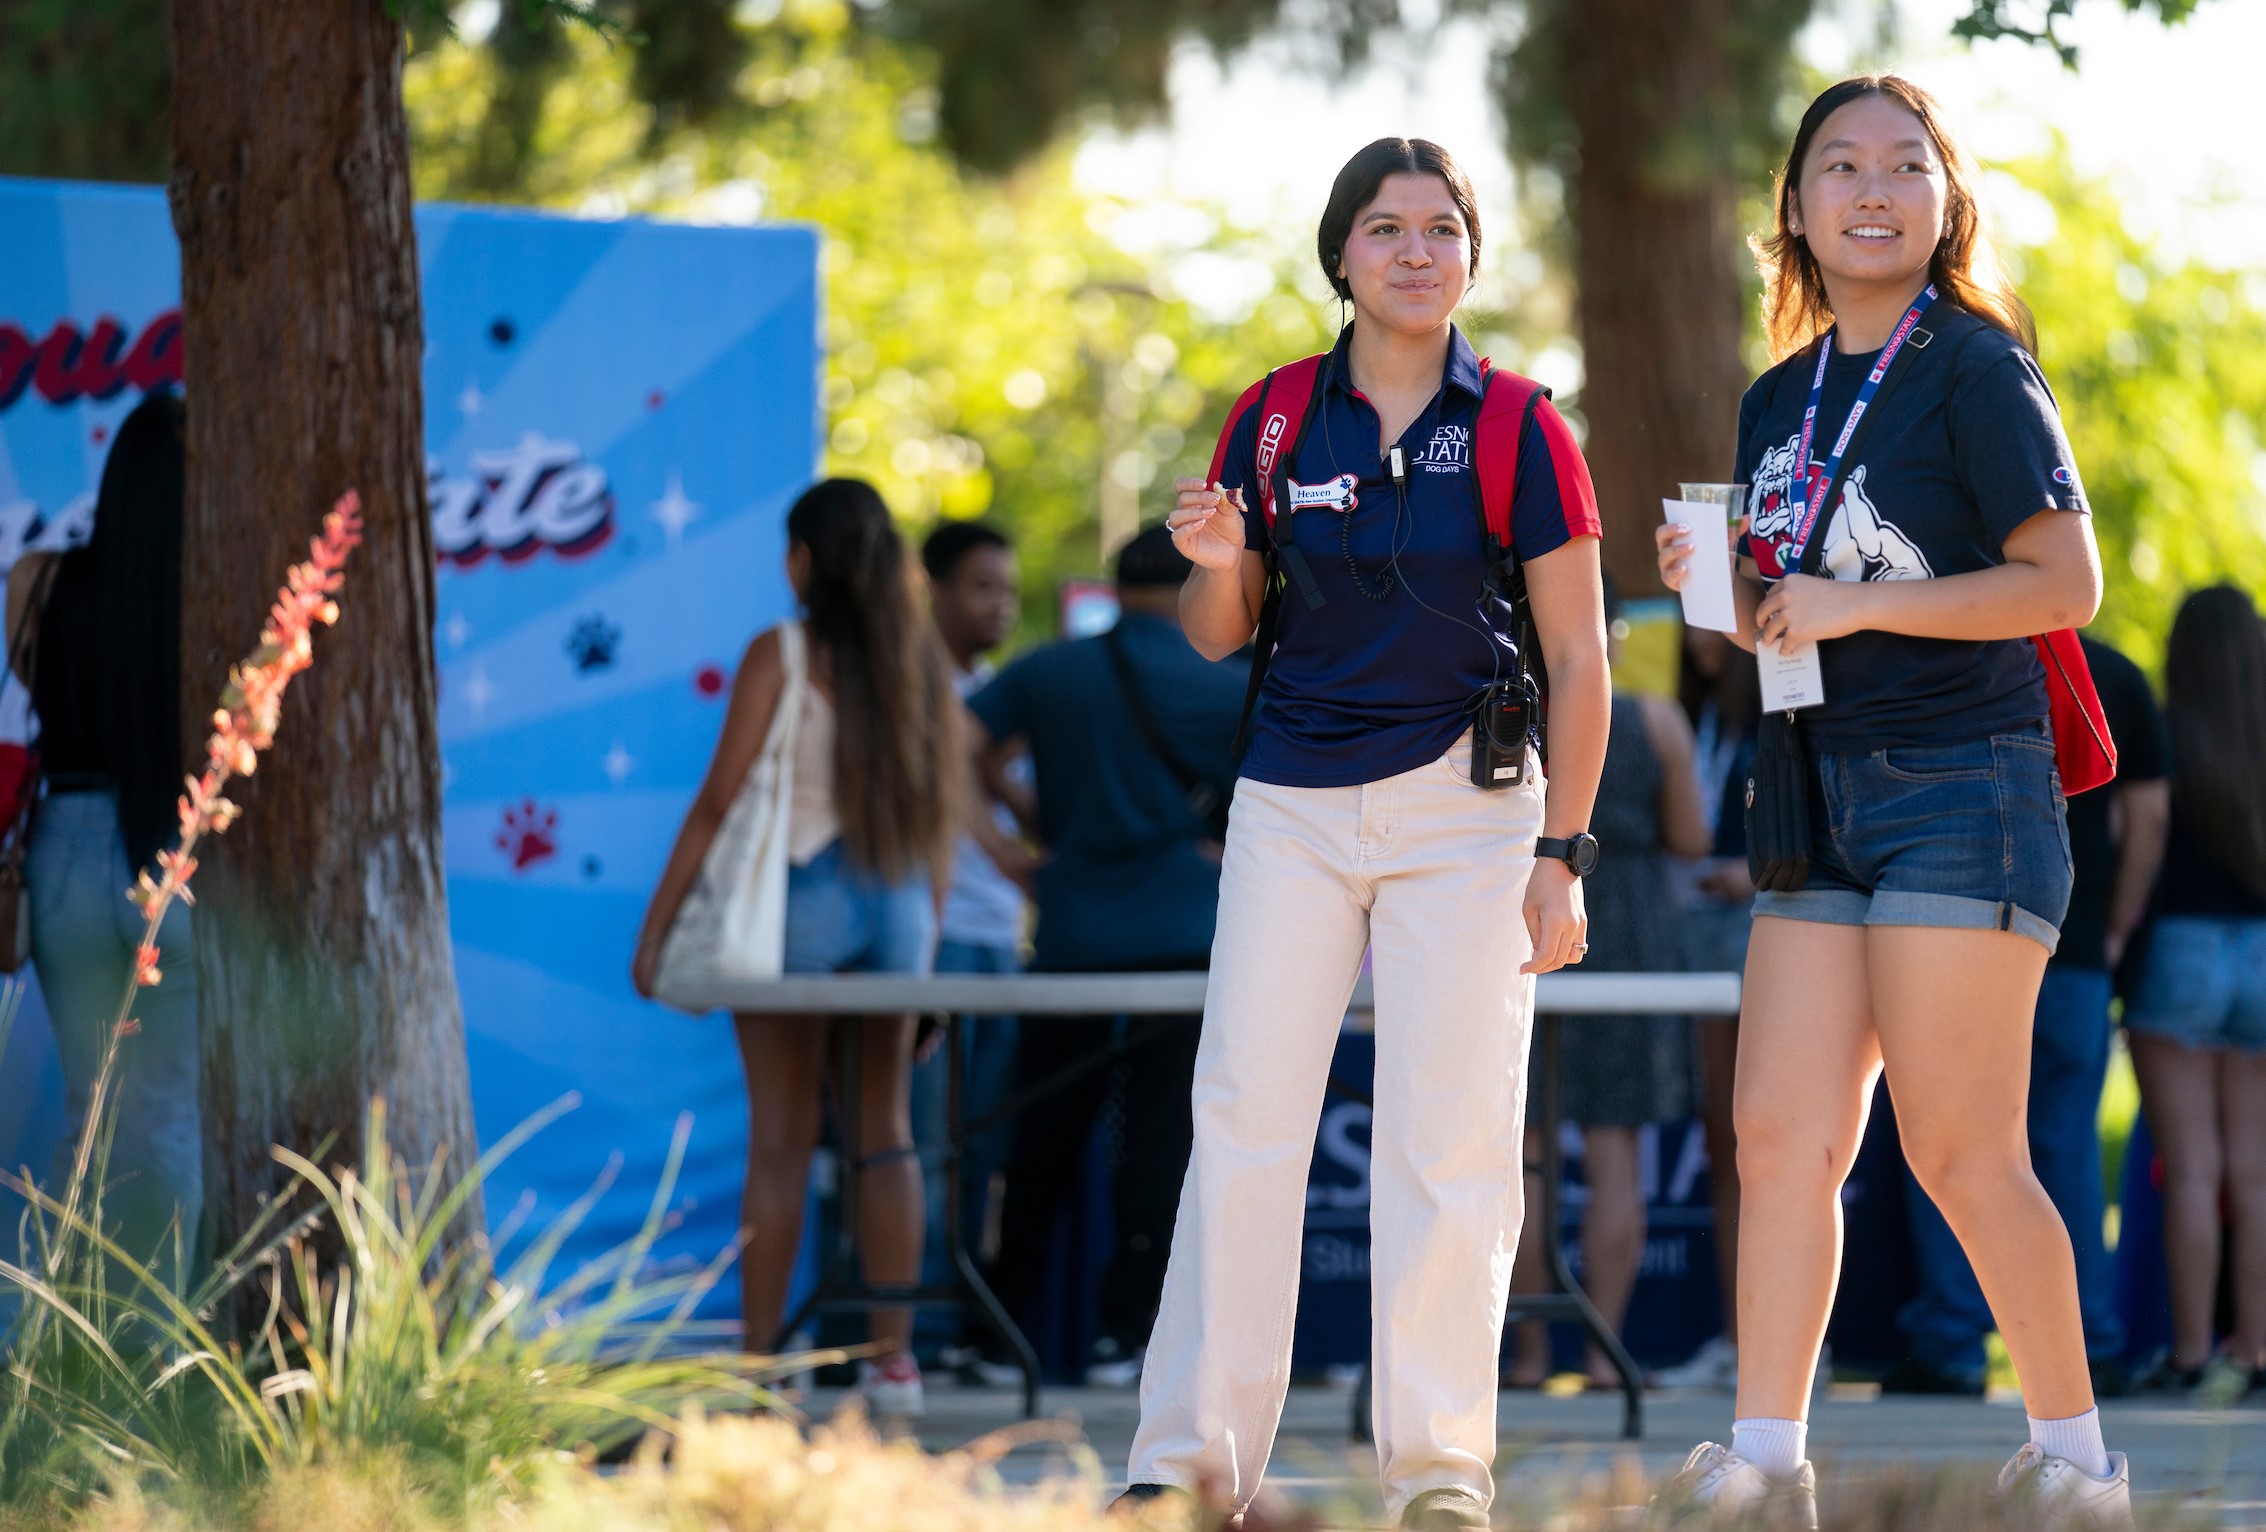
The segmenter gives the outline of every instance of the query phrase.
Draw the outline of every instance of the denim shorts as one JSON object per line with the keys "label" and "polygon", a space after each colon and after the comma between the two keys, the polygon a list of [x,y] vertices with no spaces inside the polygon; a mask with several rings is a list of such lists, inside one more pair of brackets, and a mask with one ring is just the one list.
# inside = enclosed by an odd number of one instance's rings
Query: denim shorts
{"label": "denim shorts", "polygon": [[2170,916],[2157,920],[2149,931],[2138,992],[2127,1005],[2124,1022],[2132,1032],[2164,1037],[2194,1049],[2266,1052],[2266,919]]}
{"label": "denim shorts", "polygon": [[836,838],[807,863],[789,867],[783,967],[790,974],[861,972],[927,975],[932,971],[938,931],[935,904],[930,880],[917,873],[893,884],[851,862],[841,840]]}
{"label": "denim shorts", "polygon": [[1793,893],[1764,891],[1756,897],[1755,914],[1842,925],[1912,926],[2013,931],[2054,951],[2071,893],[2072,867],[2064,798],[2055,764],[2053,740],[2042,725],[1963,744],[1898,747],[1861,754],[1815,754],[1812,761],[1811,802],[1813,857],[1806,887]]}

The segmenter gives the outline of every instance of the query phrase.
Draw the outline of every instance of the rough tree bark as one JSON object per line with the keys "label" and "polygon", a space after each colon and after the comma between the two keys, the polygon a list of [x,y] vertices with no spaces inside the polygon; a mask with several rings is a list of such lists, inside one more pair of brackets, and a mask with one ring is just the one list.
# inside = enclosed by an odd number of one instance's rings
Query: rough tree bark
{"label": "rough tree bark", "polygon": [[1717,480],[1731,472],[1738,401],[1748,380],[1741,349],[1747,272],[1738,207],[1744,177],[1761,169],[1744,150],[1776,101],[1794,33],[1810,10],[1809,0],[1553,0],[1530,13],[1543,34],[1515,74],[1530,84],[1549,71],[1560,139],[1575,251],[1588,456],[1605,519],[1605,565],[1626,594],[1658,592],[1652,532],[1680,480]]}
{"label": "rough tree bark", "polygon": [[401,80],[404,33],[379,0],[175,0],[172,213],[181,244],[189,453],[183,643],[185,718],[199,735],[231,661],[251,649],[273,587],[343,489],[360,490],[367,534],[349,569],[341,622],[317,636],[315,666],[291,688],[274,750],[236,796],[246,815],[211,848],[196,883],[207,1147],[207,1234],[223,1250],[281,1182],[271,1144],[355,1161],[373,1097],[386,1099],[391,1142],[412,1163],[467,1164],[475,1151],[460,1007],[453,976],[443,881],[433,628],[435,566],[422,462],[422,322]]}

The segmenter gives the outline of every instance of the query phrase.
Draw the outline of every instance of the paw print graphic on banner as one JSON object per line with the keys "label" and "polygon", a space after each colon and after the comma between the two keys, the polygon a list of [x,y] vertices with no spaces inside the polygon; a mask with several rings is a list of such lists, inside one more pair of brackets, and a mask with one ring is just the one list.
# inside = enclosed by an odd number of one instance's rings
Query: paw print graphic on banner
{"label": "paw print graphic on banner", "polygon": [[515,809],[507,808],[494,843],[510,859],[514,872],[523,872],[535,864],[553,858],[558,852],[557,827],[559,818],[555,809],[541,808],[530,798]]}
{"label": "paw print graphic on banner", "polygon": [[566,641],[565,647],[578,673],[588,674],[609,669],[614,665],[623,634],[620,625],[611,622],[601,613],[594,612],[575,622]]}

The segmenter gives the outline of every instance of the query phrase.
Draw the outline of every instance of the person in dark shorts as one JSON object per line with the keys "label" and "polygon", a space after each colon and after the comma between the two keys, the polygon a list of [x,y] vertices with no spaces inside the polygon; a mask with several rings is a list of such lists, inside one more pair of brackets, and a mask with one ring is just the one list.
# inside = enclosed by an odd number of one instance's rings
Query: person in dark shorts
{"label": "person in dark shorts", "polygon": [[[1591,831],[1614,850],[1585,880],[1590,946],[1583,968],[1606,972],[1683,971],[1691,956],[1683,912],[1672,899],[1668,857],[1698,858],[1711,847],[1693,759],[1693,733],[1681,708],[1665,698],[1617,691]],[[1643,1259],[1648,1217],[1640,1175],[1638,1133],[1645,1124],[1680,1121],[1694,1110],[1691,1020],[1683,1015],[1583,1016],[1562,1030],[1559,1054],[1560,1114],[1583,1130],[1583,1178],[1589,1194],[1580,1229],[1582,1284],[1608,1325],[1619,1330]],[[1541,1217],[1539,1089],[1528,1094],[1526,1227],[1514,1268],[1513,1292],[1540,1293],[1550,1286],[1537,1221]],[[1548,1326],[1531,1320],[1521,1325],[1506,1387],[1538,1388],[1550,1372]],[[1619,1378],[1608,1358],[1592,1344],[1585,1365],[1592,1387],[1618,1388]],[[1607,615],[1618,621],[1618,602],[1608,581]],[[1617,640],[1608,647],[1613,662],[1620,658]]]}
{"label": "person in dark shorts", "polygon": [[[1693,971],[1741,973],[1751,938],[1755,887],[1747,862],[1744,788],[1754,750],[1759,701],[1757,669],[1724,633],[1688,626],[1684,633],[1681,689],[1685,713],[1693,720],[1695,769],[1712,839],[1708,856],[1690,868],[1684,914]],[[1736,1015],[1696,1017],[1693,1032],[1712,1215],[1711,1244],[1718,1281],[1722,1328],[1682,1362],[1655,1374],[1653,1382],[1664,1388],[1734,1392],[1737,1379],[1737,1236],[1740,1200],[1734,1113],[1738,1019]]]}

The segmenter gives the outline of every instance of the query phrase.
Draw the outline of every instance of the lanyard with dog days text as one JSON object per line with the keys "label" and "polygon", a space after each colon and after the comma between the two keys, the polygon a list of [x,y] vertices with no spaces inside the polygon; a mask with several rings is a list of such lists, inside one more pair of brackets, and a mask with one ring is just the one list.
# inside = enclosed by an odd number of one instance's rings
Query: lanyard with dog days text
{"label": "lanyard with dog days text", "polygon": [[1843,455],[1898,352],[1910,337],[1926,309],[1938,296],[1932,283],[1912,303],[1887,341],[1859,390],[1822,473],[1814,480],[1807,479],[1816,421],[1835,333],[1830,330],[1821,338],[1819,357],[1804,415],[1795,462],[1797,472],[1805,477],[1805,502],[1799,519],[1790,530],[1793,538],[1781,566],[1789,572],[1797,568],[1815,530],[1828,493],[1838,477]]}

